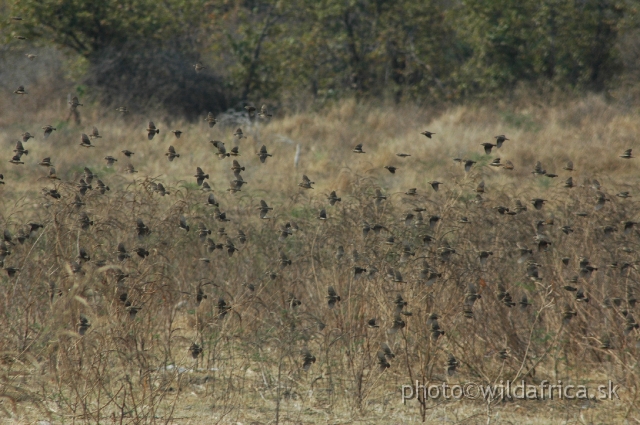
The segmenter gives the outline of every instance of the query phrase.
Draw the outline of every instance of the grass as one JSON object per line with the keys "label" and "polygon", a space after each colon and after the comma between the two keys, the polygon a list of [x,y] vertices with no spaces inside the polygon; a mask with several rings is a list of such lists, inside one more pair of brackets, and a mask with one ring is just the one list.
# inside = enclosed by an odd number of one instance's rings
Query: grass
{"label": "grass", "polygon": [[[544,423],[638,423],[638,329],[626,329],[636,316],[638,231],[624,232],[620,221],[636,219],[637,162],[617,157],[634,144],[639,128],[635,112],[593,96],[554,106],[452,107],[437,114],[405,105],[391,107],[345,101],[320,113],[276,116],[268,122],[229,115],[211,130],[203,121],[188,122],[147,115],[121,116],[88,104],[81,112],[82,124],[67,123],[44,141],[38,128],[49,122],[65,122],[65,103],[38,110],[30,99],[17,99],[0,119],[0,138],[15,141],[24,130],[38,135],[24,146],[31,151],[22,167],[0,162],[5,185],[0,186],[0,226],[14,237],[3,267],[19,267],[17,275],[0,277],[0,383],[0,415],[6,423],[179,423]],[[550,401],[410,400],[402,404],[401,388],[417,380],[436,384],[485,383],[523,379],[534,385],[546,381],[596,386],[611,380],[623,388],[620,401]],[[238,194],[229,193],[231,159],[217,160],[209,140],[223,140],[230,149],[238,125],[249,138],[238,141],[246,184]],[[85,166],[112,189],[101,196],[95,188],[82,197],[85,207],[72,205]],[[229,222],[220,222],[193,178],[197,166],[202,167]],[[239,250],[229,257],[225,248],[208,252],[198,234],[198,223],[205,225],[215,243],[232,242]],[[532,279],[526,262],[518,263],[518,244],[530,247],[541,279]],[[103,136],[90,150],[78,146],[81,133],[96,125]],[[505,133],[511,140],[487,157],[479,144]],[[540,231],[553,242],[546,251],[535,246],[536,221],[554,218]],[[383,341],[395,352],[388,369],[381,372],[377,354]],[[62,181],[52,182],[37,161],[49,155]],[[608,200],[600,211],[594,208],[596,192],[587,181],[596,178]],[[493,207],[503,205],[513,209],[516,198],[529,208],[513,216],[499,214]],[[407,326],[393,333],[398,293],[407,303],[399,317]],[[45,226],[20,243],[15,239],[31,220]],[[525,309],[505,306],[503,290],[517,303],[525,294],[532,305]],[[473,319],[466,318],[469,283],[482,295],[471,307]],[[423,207],[424,224],[404,223],[407,212]],[[487,166],[496,155],[515,164],[513,171]],[[435,312],[444,335],[436,339],[426,318]],[[561,187],[570,174],[561,168],[572,159],[575,189]],[[262,198],[273,208],[267,220],[259,220],[257,208]],[[478,161],[469,173],[451,160],[456,156]],[[301,350],[306,347],[317,359],[306,371],[302,366]],[[536,160],[558,179],[531,175]],[[150,142],[143,129],[152,119],[161,132]],[[327,305],[328,285],[342,297],[333,310]],[[153,231],[149,237],[135,235],[138,217]],[[254,153],[264,144],[273,155],[262,165]],[[94,224],[84,231],[78,224],[79,211],[85,211]],[[579,258],[585,256],[595,268],[591,275],[580,272]],[[286,222],[299,226],[284,242],[278,239]],[[161,182],[171,194],[162,197],[151,189],[150,182]],[[441,273],[435,284],[426,286],[423,270]],[[316,183],[311,191],[298,188],[303,173]],[[385,227],[363,237],[363,221]],[[181,156],[170,163],[163,154],[171,144]],[[549,202],[538,212],[528,200],[542,196]],[[122,242],[131,257],[121,262],[117,258],[117,245]],[[58,188],[60,201],[42,195],[41,188]],[[453,375],[445,371],[450,354],[460,363]],[[325,197],[334,189],[343,200],[331,207]],[[447,243],[457,251],[446,262],[440,253]],[[372,196],[379,188],[388,198],[377,207]],[[494,252],[485,265],[477,259],[480,249]],[[568,286],[583,290],[590,302],[579,301]],[[401,272],[404,283],[387,278],[389,268]],[[81,316],[91,324],[84,336],[78,333]],[[478,203],[476,185],[483,179],[487,187]],[[178,229],[179,216],[185,215],[191,231]],[[426,183],[431,179],[445,182],[437,193]],[[355,280],[354,266],[367,268],[366,276]],[[107,154],[119,159],[112,169],[104,165]],[[195,360],[189,349],[195,343],[204,350]],[[131,176],[122,170],[130,161],[139,172]],[[91,261],[77,260],[80,247],[88,251]],[[142,259],[132,250],[143,246],[151,255]],[[119,153],[125,148],[136,152],[131,161]],[[315,217],[324,207],[329,218],[323,223]],[[298,167],[293,164],[297,145],[302,146]],[[382,167],[387,164],[400,167],[394,176]],[[622,190],[631,190],[632,199],[615,197]],[[569,224],[575,232],[565,236],[559,228]],[[434,227],[427,223],[433,214],[442,218]],[[419,135],[427,129],[436,133],[432,140]],[[616,226],[617,232],[605,236],[604,226]],[[179,140],[169,132],[174,128],[185,132]],[[419,192],[414,198],[403,193],[414,186]],[[220,298],[232,308],[223,316]],[[366,154],[350,152],[360,142]],[[282,268],[281,252],[292,262]],[[581,209],[589,213],[584,219],[573,214]],[[366,326],[375,317],[380,328]],[[563,322],[567,309],[576,315]],[[240,242],[239,230],[247,235],[246,243]],[[425,245],[425,233],[435,240]]]}

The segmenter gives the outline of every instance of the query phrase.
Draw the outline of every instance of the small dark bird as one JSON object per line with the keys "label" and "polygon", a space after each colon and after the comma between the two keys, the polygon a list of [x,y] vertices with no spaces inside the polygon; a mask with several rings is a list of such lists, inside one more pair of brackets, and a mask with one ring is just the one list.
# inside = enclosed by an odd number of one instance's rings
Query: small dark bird
{"label": "small dark bird", "polygon": [[125,246],[124,243],[120,242],[117,247],[118,261],[122,262],[123,261],[130,257],[130,255],[127,251]]}
{"label": "small dark bird", "polygon": [[136,230],[139,238],[140,237],[146,236],[151,233],[151,230],[144,223],[142,219],[138,218],[136,221]]}
{"label": "small dark bird", "polygon": [[245,138],[246,140],[246,136],[244,136],[244,134],[241,128],[238,128],[233,135],[239,140]]}
{"label": "small dark bird", "polygon": [[336,191],[332,191],[328,197],[327,197],[329,201],[331,206],[334,206],[336,203],[341,201],[341,197],[337,197]]}
{"label": "small dark bird", "polygon": [[28,155],[28,153],[29,151],[24,149],[21,141],[18,141],[17,140],[15,149],[12,151],[14,152],[18,155],[22,156],[23,155]]}
{"label": "small dark bird", "polygon": [[358,153],[363,154],[361,153],[366,153],[366,152],[362,150],[363,144],[357,144],[353,150],[354,153]]}
{"label": "small dark bird", "polygon": [[143,247],[138,247],[134,249],[134,251],[139,257],[144,259],[145,258],[150,255],[149,251]]}
{"label": "small dark bird", "polygon": [[159,133],[159,129],[156,128],[155,124],[151,121],[149,121],[148,124],[146,131],[147,131],[148,139],[148,140],[152,140],[153,139],[155,135]]}
{"label": "small dark bird", "polygon": [[179,139],[183,133],[181,130],[172,130],[171,132],[174,134],[177,139]]}
{"label": "small dark bird", "polygon": [[620,157],[624,159],[630,159],[634,158],[632,155],[632,149],[628,149],[624,151],[624,152]]}
{"label": "small dark bird", "polygon": [[326,211],[327,210],[323,209],[319,212],[319,214],[317,218],[321,220],[326,220],[327,218]]}
{"label": "small dark bird", "polygon": [[196,359],[202,354],[203,350],[201,346],[195,343],[192,343],[189,349],[193,359]]}
{"label": "small dark bird", "polygon": [[206,205],[210,206],[219,207],[219,203],[218,202],[215,198],[213,193],[210,193],[205,204]]}
{"label": "small dark bird", "polygon": [[29,94],[25,91],[24,86],[19,86],[14,92],[14,94],[22,95]]}
{"label": "small dark bird", "polygon": [[429,131],[424,131],[419,134],[421,134],[431,139],[433,137],[431,136],[437,134]]}
{"label": "small dark bird", "polygon": [[218,151],[216,154],[220,160],[230,156],[230,154],[226,152],[226,148],[224,143],[220,141],[210,141],[210,142]]}
{"label": "small dark bird", "polygon": [[379,350],[376,355],[378,360],[378,362],[381,372],[391,367],[390,363],[388,361],[384,351],[380,350]]}
{"label": "small dark bird", "polygon": [[372,318],[367,321],[367,326],[370,328],[379,328],[379,326],[377,323],[377,322],[376,318]]}
{"label": "small dark bird", "polygon": [[184,215],[181,215],[179,219],[179,228],[189,233],[190,227],[187,223],[186,218]]}
{"label": "small dark bird", "polygon": [[394,166],[384,166],[384,168],[388,170],[390,173],[395,174],[395,173],[398,168]]}
{"label": "small dark bird", "polygon": [[474,164],[476,164],[476,161],[470,160],[465,160],[464,162],[464,166],[465,172],[469,172]]}
{"label": "small dark bird", "polygon": [[254,106],[253,106],[248,105],[243,108],[248,112],[249,118],[250,118],[254,117],[256,109]]}
{"label": "small dark bird", "polygon": [[454,375],[456,371],[456,369],[459,365],[459,363],[456,359],[452,354],[449,354],[448,359],[446,363],[447,374],[450,376]]}
{"label": "small dark bird", "polygon": [[245,171],[245,167],[241,167],[238,161],[237,160],[233,160],[231,170],[235,172]]}
{"label": "small dark bird", "polygon": [[433,180],[435,181],[428,181],[427,183],[431,185],[435,192],[439,191],[439,186],[443,184],[442,182],[437,181]]}
{"label": "small dark bird", "polygon": [[80,146],[85,147],[95,147],[95,146],[91,144],[91,142],[90,137],[83,133],[81,136],[81,141]]}
{"label": "small dark bird", "polygon": [[269,217],[267,217],[268,211],[273,210],[273,208],[268,206],[268,204],[263,200],[261,200],[260,203],[260,207],[256,207],[260,210],[260,218],[263,219],[269,219]]}
{"label": "small dark bird", "polygon": [[502,144],[506,141],[511,140],[504,135],[493,136],[496,140],[496,145],[498,149],[502,147]]}
{"label": "small dark bird", "polygon": [[197,170],[195,175],[193,176],[196,177],[198,186],[201,186],[204,180],[209,178],[209,174],[205,174],[201,168],[197,166]]}
{"label": "small dark bird", "polygon": [[316,362],[316,357],[312,355],[308,349],[304,347],[301,351],[301,354],[303,362],[303,368],[306,372],[310,368],[312,364]]}
{"label": "small dark bird", "polygon": [[533,205],[536,210],[541,210],[546,200],[539,198],[533,198],[531,201]]}
{"label": "small dark bird", "polygon": [[303,175],[302,178],[302,182],[297,184],[299,185],[298,186],[305,189],[313,189],[312,184],[315,184],[315,182],[311,181],[310,180],[306,175]]}
{"label": "small dark bird", "polygon": [[53,133],[51,132],[58,130],[50,125],[47,125],[41,128],[44,130],[44,139],[46,139]]}
{"label": "small dark bird", "polygon": [[82,211],[79,216],[79,222],[82,230],[86,230],[90,228],[94,223],[88,216],[86,212]]}
{"label": "small dark bird", "polygon": [[500,157],[496,158],[488,165],[495,167],[502,167],[505,165],[500,162],[502,160],[499,158]]}
{"label": "small dark bird", "polygon": [[402,153],[397,153],[396,155],[402,158],[410,157],[411,156],[410,154]]}
{"label": "small dark bird", "polygon": [[165,154],[170,162],[174,160],[174,158],[179,158],[180,156],[180,154],[176,153],[175,149],[173,146],[169,146],[168,150]]}
{"label": "small dark bird", "polygon": [[261,163],[265,163],[267,157],[272,157],[272,154],[269,154],[265,145],[262,145],[261,149],[260,150],[256,155],[258,155],[260,159]]}
{"label": "small dark bird", "polygon": [[79,100],[77,96],[73,96],[68,102],[70,109],[74,110],[78,107],[76,106],[83,106],[83,104],[79,103]]}
{"label": "small dark bird", "polygon": [[569,172],[574,171],[574,166],[572,161],[570,159],[569,162],[568,160],[562,170],[571,171]]}
{"label": "small dark bird", "polygon": [[13,156],[11,160],[9,160],[9,162],[15,165],[24,164],[24,162],[20,161],[21,157],[21,155],[19,154],[17,154]]}
{"label": "small dark bird", "polygon": [[121,152],[126,156],[130,158],[131,156],[135,154],[134,152],[127,150],[122,150]]}
{"label": "small dark bird", "polygon": [[109,186],[105,185],[100,179],[97,179],[96,186],[97,184],[97,189],[100,194],[104,196],[105,192],[110,190]]}
{"label": "small dark bird", "polygon": [[497,145],[490,143],[483,143],[481,144],[484,148],[484,150],[486,155],[490,155],[493,147],[496,147]]}
{"label": "small dark bird", "polygon": [[267,106],[263,104],[259,113],[258,114],[259,117],[264,118],[271,118],[272,116],[273,115],[268,112]]}
{"label": "small dark bird", "polygon": [[337,293],[333,287],[334,286],[329,286],[328,289],[328,297],[327,295],[328,305],[330,309],[332,309],[337,305],[335,304],[341,300],[341,298]]}
{"label": "small dark bird", "polygon": [[81,315],[79,320],[78,327],[78,332],[81,336],[85,335],[87,331],[91,325],[89,322],[89,320],[85,317]]}
{"label": "small dark bird", "polygon": [[211,112],[209,112],[207,116],[204,120],[207,121],[210,128],[214,127],[217,122],[213,113]]}

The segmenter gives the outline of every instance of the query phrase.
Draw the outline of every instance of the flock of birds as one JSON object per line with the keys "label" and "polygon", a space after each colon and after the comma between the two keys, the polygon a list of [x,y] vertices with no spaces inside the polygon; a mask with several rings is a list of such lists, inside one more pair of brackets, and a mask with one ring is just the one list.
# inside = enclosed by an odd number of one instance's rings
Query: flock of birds
{"label": "flock of birds", "polygon": [[[364,255],[357,252],[355,238],[348,237],[352,246],[351,279],[377,279],[379,270],[385,270],[384,279],[395,284],[406,284],[409,280],[431,287],[439,281],[453,280],[464,288],[461,314],[468,319],[474,319],[474,307],[487,289],[484,280],[468,282],[472,273],[458,273],[461,268],[483,273],[494,254],[494,250],[477,248],[471,249],[454,248],[454,242],[444,236],[454,231],[442,227],[443,221],[450,220],[459,226],[477,226],[478,234],[467,233],[466,237],[482,244],[479,229],[491,229],[500,223],[462,215],[453,220],[442,213],[426,214],[427,209],[415,202],[412,210],[394,218],[385,207],[392,200],[378,186],[365,196],[372,202],[365,214],[356,213],[351,220],[361,220]],[[555,225],[554,218],[533,216],[535,250],[527,247],[523,237],[528,231],[520,230],[507,237],[510,253],[500,253],[501,261],[507,261],[516,254],[516,264],[524,264],[526,277],[536,284],[543,280],[541,269],[551,270],[554,266],[547,262],[543,265],[537,258],[552,249],[556,241],[547,231]],[[106,196],[111,187],[85,166],[84,175],[77,180],[70,205],[77,212],[79,229],[89,231],[96,224],[85,209],[87,192]],[[17,266],[5,264],[16,244],[23,244],[51,223],[30,221],[13,233],[6,227],[0,245],[0,262],[10,279],[22,272]],[[251,240],[251,235],[240,229],[233,239],[220,226],[218,234],[225,242],[214,242],[211,229],[201,220],[195,229],[207,255],[222,249],[231,257]],[[585,256],[579,256],[576,275],[569,276],[561,287],[579,303],[589,303],[589,278],[599,269]],[[640,327],[630,312],[636,303],[633,284],[625,283],[626,297],[604,293],[602,303],[607,308],[618,308],[623,318],[624,335],[631,335]],[[246,183],[242,176],[246,168],[239,163],[240,147],[235,146],[228,150],[223,141],[210,141],[218,160],[230,158],[233,177],[227,190],[231,194],[240,192]],[[220,201],[207,181],[210,175],[197,166],[193,179],[205,194],[204,204],[213,211],[212,218],[223,225],[233,219],[222,209]],[[496,283],[496,300],[508,309],[517,305],[525,312],[534,304],[525,292],[516,301],[504,283]],[[393,313],[389,334],[397,333],[407,325],[405,318],[413,315],[406,309],[408,302],[399,293],[393,302]],[[130,252],[124,242],[118,242],[114,259],[121,265],[136,255],[143,260],[150,255],[151,248],[142,244]],[[84,263],[91,262],[100,267],[110,264],[109,259],[94,260],[87,249],[80,248],[77,257],[68,261],[72,275],[82,273]],[[120,271],[116,278],[120,288],[118,297],[133,319],[141,309],[121,284],[129,275]],[[15,166],[24,166],[29,151],[24,147],[34,136],[26,131],[16,143],[10,163]],[[492,207],[499,216],[523,216],[529,210],[526,204],[516,199],[512,205],[496,205]],[[437,340],[446,333],[440,323],[441,314],[430,312],[426,321],[431,339]],[[594,212],[602,210],[611,199],[602,189],[598,180],[592,180]],[[282,243],[301,230],[297,222],[288,220],[277,227],[277,240]],[[381,370],[387,369],[395,355],[387,342],[381,341],[376,357]],[[613,259],[608,266],[629,277],[637,262]],[[103,136],[94,126],[90,134],[81,133],[79,146],[89,149]],[[332,310],[345,301],[334,286],[328,286],[326,293],[327,307]],[[264,104],[259,110],[252,106],[245,107],[249,119],[269,120],[272,115]],[[153,232],[143,219],[137,217],[134,230],[139,241],[144,241]],[[481,143],[484,154],[490,155],[510,140],[504,135],[497,135],[494,143]],[[37,165],[48,168],[48,178],[55,183],[60,181],[52,157],[44,157]],[[67,195],[55,184],[42,189],[42,194],[55,200],[65,199]],[[263,198],[255,208],[260,220],[269,220],[273,209]],[[495,157],[487,166],[509,172],[515,169],[513,162]],[[317,359],[307,346],[301,349],[302,369],[308,370]],[[567,325],[578,313],[574,305],[567,301],[561,313],[563,323]],[[474,204],[484,205],[485,182],[482,178],[475,186]],[[147,181],[147,188],[164,197],[172,193],[159,181]],[[531,172],[536,177],[552,179],[558,177],[537,162]],[[223,319],[232,309],[230,302],[221,296],[217,303],[218,316]],[[291,266],[292,261],[283,249],[279,247],[277,263],[281,270]],[[622,217],[623,235],[632,235],[637,224],[632,218]],[[347,256],[344,242],[336,245],[332,258],[341,263]],[[445,368],[449,374],[453,374],[460,363],[453,354],[448,354]],[[478,162],[465,158],[453,158],[469,174]],[[187,216],[180,214],[174,225],[182,231],[191,232]],[[616,224],[608,223],[597,228],[606,238],[619,230]],[[77,326],[80,335],[85,335],[92,323],[83,314]],[[286,308],[295,309],[303,303],[292,292],[286,298]],[[542,211],[549,200],[537,197],[529,200],[535,211]],[[297,185],[304,190],[314,189],[315,182],[305,174]],[[255,154],[264,165],[272,155],[263,145]],[[325,197],[332,208],[343,200],[335,190]],[[150,142],[160,130],[151,120],[145,130]],[[195,341],[189,348],[194,359],[203,354],[203,347]],[[613,348],[609,334],[599,337],[601,350]],[[172,162],[181,156],[172,144],[164,155]],[[446,183],[432,179],[428,184],[437,195]],[[56,130],[51,124],[42,127],[44,140],[49,139]],[[366,327],[374,329],[381,327],[380,318],[367,318]],[[409,199],[419,197],[421,188],[408,188],[404,195]],[[327,222],[330,217],[325,207],[318,209],[316,219]],[[567,221],[559,230],[569,237],[576,229]],[[107,167],[113,167],[119,160],[115,155],[104,156]],[[76,96],[68,101],[71,111],[83,105]],[[212,129],[218,120],[209,112],[204,120]],[[240,127],[231,136],[238,141],[247,138]],[[578,186],[569,175],[562,186],[570,189]],[[199,284],[196,297],[198,304],[207,297]],[[367,154],[362,143],[351,149],[357,155]],[[399,173],[400,167],[388,164],[383,168],[392,174]],[[139,173],[129,161],[123,170],[130,174]],[[619,156],[623,159],[633,159],[632,150],[628,149]],[[14,92],[18,97],[29,94],[21,85]],[[563,255],[561,261],[565,268],[571,266],[571,258]],[[573,162],[567,161],[562,170],[574,172]],[[125,149],[120,152],[130,160],[136,152]],[[11,180],[0,173],[0,184],[11,185]],[[416,258],[424,259],[418,269],[410,268]],[[267,278],[275,280],[280,274],[267,270]],[[579,210],[574,216],[589,217],[588,210]],[[631,196],[627,190],[616,195],[624,200]],[[422,134],[431,140],[436,133],[425,130]],[[178,141],[183,133],[177,128],[172,131]],[[465,260],[471,252],[476,264]],[[509,354],[506,348],[499,351],[502,358]],[[412,155],[400,152],[397,156],[404,159]],[[127,107],[119,107],[117,112],[128,113]],[[210,257],[200,257],[201,262],[210,263]],[[622,206],[617,212],[626,216],[627,212]],[[250,291],[256,291],[254,284],[247,284]],[[565,247],[566,239],[556,244]],[[326,326],[319,320],[320,329]],[[635,251],[627,248],[627,255]],[[422,255],[415,256],[420,248]],[[607,216],[598,218],[607,221]]]}

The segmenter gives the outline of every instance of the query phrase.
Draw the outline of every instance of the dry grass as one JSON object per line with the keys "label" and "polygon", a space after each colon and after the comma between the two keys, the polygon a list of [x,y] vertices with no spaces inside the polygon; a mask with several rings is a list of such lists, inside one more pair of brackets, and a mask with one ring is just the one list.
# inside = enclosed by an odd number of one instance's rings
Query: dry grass
{"label": "dry grass", "polygon": [[[0,225],[15,237],[32,220],[45,225],[21,243],[15,240],[3,265],[21,268],[14,277],[1,276],[0,413],[8,423],[29,423],[46,419],[58,423],[406,423],[410,422],[495,423],[587,423],[638,422],[638,330],[624,331],[638,306],[628,300],[638,293],[638,232],[622,232],[621,220],[636,220],[637,162],[617,157],[632,147],[640,128],[635,114],[594,96],[555,107],[459,107],[437,113],[404,106],[392,108],[344,102],[322,113],[275,117],[269,122],[248,120],[244,115],[226,114],[212,130],[204,122],[188,123],[137,114],[123,117],[88,105],[81,109],[82,126],[64,122],[68,112],[64,101],[27,117],[23,114],[39,106],[27,97],[14,99],[12,109],[0,119],[2,141],[15,140],[25,130],[37,136],[26,144],[25,166],[8,164],[13,143],[5,142],[0,170],[7,184],[0,186]],[[400,388],[418,379],[431,383],[492,382],[509,379],[598,385],[610,379],[623,388],[621,401],[453,401],[401,402]],[[209,140],[223,140],[230,149],[237,126],[249,137],[238,142],[247,185],[236,195],[226,191],[232,176],[230,159],[217,160]],[[229,257],[222,249],[207,253],[197,235],[197,223],[205,223],[217,243],[226,241],[216,231],[222,226],[240,250]],[[104,195],[89,190],[80,209],[72,205],[85,165],[112,189]],[[202,166],[229,222],[217,222],[192,176]],[[518,242],[531,247],[541,280],[532,280],[516,252]],[[407,301],[404,329],[391,333],[397,293]],[[525,293],[533,305],[525,310],[506,307],[497,293],[501,284],[517,303]],[[376,355],[383,340],[397,353],[389,369],[380,372]],[[130,252],[138,246],[148,249],[151,256],[117,261],[116,246],[122,241]],[[491,156],[484,156],[480,144],[503,132],[511,139]],[[468,283],[477,285],[483,297],[473,304],[473,319],[463,317]],[[78,146],[81,134],[96,125],[103,136],[90,150]],[[610,201],[599,211],[594,210],[596,191],[584,180],[597,178]],[[540,230],[552,243],[548,250],[537,250],[535,221],[554,218]],[[599,269],[570,284],[582,255]],[[404,215],[416,207],[424,207],[425,225],[404,224]],[[500,215],[493,207],[503,205],[512,208],[519,198],[529,209],[514,216]],[[49,155],[62,182],[47,181],[47,170],[36,163]],[[434,340],[426,317],[435,311],[445,335]],[[434,285],[426,285],[421,275],[425,260],[440,276]],[[573,160],[575,189],[563,188],[566,160]],[[284,241],[278,241],[281,225],[295,221],[300,229]],[[302,368],[300,350],[306,346],[317,359],[307,372]],[[384,225],[389,230],[363,237],[362,221]],[[268,220],[259,220],[256,208],[262,198],[274,208]],[[496,155],[515,164],[513,172],[487,165]],[[331,284],[342,298],[335,309],[328,309],[326,294]],[[161,133],[149,142],[144,131],[147,120],[154,120]],[[456,156],[478,161],[469,173],[451,160]],[[536,160],[559,179],[531,175]],[[94,223],[87,231],[78,226],[78,211],[85,211]],[[380,271],[372,277],[354,278],[355,265]],[[261,165],[255,153],[263,143],[274,156]],[[453,376],[444,371],[449,353],[461,363]],[[171,194],[163,197],[150,190],[150,181],[162,182]],[[148,237],[135,236],[138,217],[153,231]],[[132,318],[120,297],[124,292],[140,311]],[[585,290],[591,301],[579,302],[567,284]],[[303,173],[317,183],[312,191],[298,188]],[[371,195],[379,187],[389,198],[377,208]],[[59,129],[46,141],[38,128],[51,123]],[[58,188],[63,198],[42,197],[41,187]],[[170,163],[163,154],[171,143],[181,156]],[[195,361],[188,350],[193,342],[203,347],[204,353]],[[484,202],[475,202],[475,187],[485,180]],[[401,272],[406,284],[387,278],[389,267]],[[539,212],[528,201],[536,196],[549,200]],[[81,314],[91,325],[83,337],[77,333]],[[334,189],[343,201],[331,207],[325,197]],[[479,249],[494,252],[485,266],[477,259]],[[178,228],[179,215],[185,215],[192,231],[186,233]],[[563,325],[562,314],[568,304],[577,315]],[[442,261],[443,246],[456,248],[451,261]],[[129,161],[140,171],[132,176],[121,171]],[[430,179],[445,182],[437,194],[427,183]],[[285,252],[293,264],[281,268],[279,251]],[[86,248],[92,261],[76,260],[80,248]],[[105,167],[106,154],[119,158],[114,168]],[[232,308],[221,318],[219,297]],[[375,316],[381,328],[368,328],[365,321]],[[432,228],[427,219],[436,213],[442,220]],[[418,133],[427,129],[437,133],[431,141]],[[315,218],[322,207],[327,209],[327,222]],[[208,297],[200,303],[195,299],[199,286]],[[136,152],[130,161],[119,152],[124,148]],[[608,267],[613,262],[633,264],[626,269]],[[383,168],[386,164],[400,167],[394,176]],[[416,254],[403,257],[404,241]],[[611,309],[604,306],[606,299],[621,299]],[[575,231],[567,236],[559,228],[570,224]],[[632,192],[628,200],[614,196],[624,190]],[[177,140],[169,130],[178,128],[185,133]],[[408,188],[418,188],[415,198],[403,194]],[[367,154],[350,152],[360,142]],[[238,229],[247,234],[247,243],[239,242]],[[345,249],[344,258],[336,259],[338,245]],[[301,149],[297,169],[294,160],[297,144]],[[302,302],[292,309],[290,293]],[[612,235],[603,233],[608,225],[618,228]],[[509,350],[506,360],[497,358],[503,348]],[[396,237],[393,245],[384,244],[390,234]],[[70,264],[75,261],[83,266],[74,272]],[[436,239],[424,245],[425,233]],[[607,338],[613,349],[601,348]],[[413,155],[402,160],[398,151]],[[472,224],[459,223],[464,215]]]}

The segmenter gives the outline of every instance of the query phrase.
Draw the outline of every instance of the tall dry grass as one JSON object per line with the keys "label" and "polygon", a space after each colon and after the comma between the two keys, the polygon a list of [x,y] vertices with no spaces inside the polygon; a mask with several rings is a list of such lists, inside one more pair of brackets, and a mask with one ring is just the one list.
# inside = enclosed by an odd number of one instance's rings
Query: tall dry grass
{"label": "tall dry grass", "polygon": [[[595,96],[552,107],[503,105],[430,111],[404,106],[389,107],[345,101],[320,113],[277,116],[266,122],[231,113],[220,116],[215,127],[136,112],[124,116],[89,105],[81,108],[81,126],[68,121],[65,101],[40,109],[28,97],[14,98],[0,129],[7,161],[12,143],[25,130],[37,136],[26,144],[25,165],[0,164],[6,185],[1,186],[0,223],[15,237],[3,266],[21,268],[14,277],[1,277],[2,415],[16,423],[45,419],[56,422],[175,423],[287,423],[444,421],[549,423],[561,419],[588,422],[637,421],[638,329],[625,330],[638,307],[631,300],[637,291],[637,231],[623,232],[620,221],[636,219],[637,162],[618,158],[624,149],[633,148],[638,126],[635,113]],[[623,387],[623,401],[581,402],[559,401],[530,402],[416,400],[401,404],[400,386],[414,382],[493,382],[521,378],[535,384],[545,380],[598,385],[610,379]],[[249,137],[238,142],[246,185],[236,195],[225,191],[233,177],[230,159],[217,160],[210,140],[223,140],[230,149],[237,126]],[[112,189],[104,195],[89,190],[80,209],[72,205],[84,167],[88,167]],[[218,222],[192,175],[201,166],[230,222]],[[231,256],[219,248],[208,254],[197,234],[197,223],[205,223],[216,243],[226,242],[217,229],[223,228],[239,250]],[[526,262],[518,263],[517,244],[532,248],[540,279],[533,279]],[[389,369],[380,372],[377,353],[383,341],[396,352]],[[103,136],[89,149],[79,147],[80,135],[96,125]],[[480,145],[501,133],[511,140],[488,157]],[[396,294],[408,302],[401,316],[407,326],[393,334]],[[464,317],[469,282],[477,286],[482,296],[472,306],[473,318]],[[498,286],[508,291],[516,303],[526,294],[532,305],[526,309],[506,307]],[[49,181],[37,161],[49,155],[62,181]],[[596,212],[595,190],[585,180],[598,179],[609,202]],[[424,208],[424,225],[405,224],[405,215],[416,207]],[[529,208],[513,216],[499,214],[493,207],[513,207],[517,198]],[[534,240],[537,220],[545,221],[539,232],[552,243],[547,250],[538,249]],[[31,220],[45,225],[20,243],[15,238]],[[435,339],[426,318],[436,312],[445,335]],[[487,165],[496,155],[515,164],[513,172]],[[269,220],[260,220],[256,208],[262,198],[273,208]],[[333,310],[327,306],[327,286],[333,286],[342,299]],[[281,225],[294,221],[300,229],[280,242]],[[305,371],[299,352],[307,347],[317,360]],[[146,121],[153,120],[161,132],[152,141],[146,140]],[[440,276],[432,286],[424,283],[425,262]],[[531,175],[536,160],[558,179]],[[255,153],[263,143],[274,156],[261,165]],[[453,157],[474,159],[478,163],[467,174]],[[136,219],[142,219],[153,233],[145,237],[136,236]],[[87,231],[78,226],[79,211],[85,211],[94,223]],[[584,256],[598,269],[585,275],[577,263]],[[162,182],[171,194],[163,197],[152,191],[150,182]],[[303,173],[317,183],[312,191],[298,188]],[[445,372],[449,354],[461,362],[454,375]],[[363,221],[387,228],[363,237]],[[38,127],[52,123],[58,130],[45,141]],[[59,188],[61,200],[42,196],[41,187]],[[572,285],[588,293],[588,304],[563,287]],[[343,201],[330,207],[325,195],[335,189]],[[132,258],[118,261],[117,244],[124,243]],[[169,163],[163,153],[172,144],[181,156]],[[539,212],[528,202],[534,196],[549,200]],[[476,185],[483,179],[487,187],[481,202],[476,202]],[[378,273],[355,280],[354,266]],[[201,356],[193,360],[188,348],[194,343],[204,348]],[[377,207],[372,197],[377,188],[389,197]],[[404,284],[388,278],[388,268],[402,272]],[[78,333],[80,316],[91,324],[84,336]],[[494,252],[485,265],[477,257],[481,249]],[[571,174],[578,187],[566,190],[561,184]],[[178,229],[179,216],[186,216],[191,232]],[[144,260],[131,251],[138,246],[151,251]],[[437,194],[427,183],[431,179],[445,182]],[[106,154],[119,158],[114,168],[105,167]],[[443,261],[443,247],[457,250],[449,261]],[[91,255],[90,262],[76,259],[81,247]],[[570,321],[562,321],[567,305],[577,314]],[[130,162],[139,172],[131,176],[121,170]],[[327,222],[315,218],[322,207],[327,209]],[[561,170],[567,160],[573,160],[575,172]],[[291,260],[291,266],[281,267],[281,251]],[[386,164],[400,167],[394,176],[382,167]],[[136,152],[130,161],[120,153],[123,148]],[[436,133],[432,140],[418,134],[427,129]],[[433,227],[427,223],[432,214],[442,217]],[[615,197],[620,191],[631,191],[629,200]],[[185,133],[177,140],[169,130],[178,128]],[[366,326],[370,318],[377,318],[379,329]],[[415,198],[403,194],[408,188],[418,188]],[[567,224],[575,231],[567,236],[559,229]],[[360,142],[366,155],[350,152]],[[217,304],[221,298],[232,307],[228,312]],[[297,145],[301,148],[297,168],[294,161]],[[248,236],[244,244],[237,235],[240,229]],[[198,288],[207,298],[198,303]],[[291,295],[302,303],[293,308]],[[335,256],[340,245],[345,256]]]}

